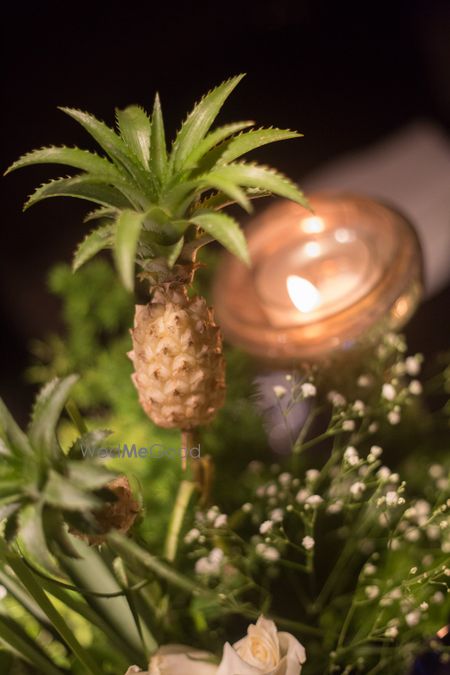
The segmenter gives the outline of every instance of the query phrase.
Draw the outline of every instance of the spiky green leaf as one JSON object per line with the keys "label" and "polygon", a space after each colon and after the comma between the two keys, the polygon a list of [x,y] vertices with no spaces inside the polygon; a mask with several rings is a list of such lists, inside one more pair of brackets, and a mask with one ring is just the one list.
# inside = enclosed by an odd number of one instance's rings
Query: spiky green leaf
{"label": "spiky green leaf", "polygon": [[110,436],[112,432],[106,429],[97,429],[95,430],[84,433],[76,439],[69,449],[68,456],[71,459],[77,458],[78,459],[85,458],[89,459],[94,457],[98,448],[100,447],[104,440]]}
{"label": "spiky green leaf", "polygon": [[200,227],[206,232],[223,245],[226,249],[239,258],[246,264],[250,265],[250,259],[244,234],[236,221],[232,218],[224,213],[212,212],[206,213],[196,214],[190,218],[191,222]]}
{"label": "spiky green leaf", "polygon": [[117,216],[117,209],[115,208],[103,206],[95,209],[90,212],[84,217],[83,222],[89,222],[94,220],[103,219],[112,219],[114,220]]}
{"label": "spiky green leaf", "polygon": [[79,487],[69,479],[52,470],[50,470],[48,479],[42,494],[46,503],[56,508],[71,511],[77,511],[90,510],[101,507],[102,502],[91,494]]}
{"label": "spiky green leaf", "polygon": [[98,176],[83,174],[72,178],[60,178],[49,182],[39,187],[29,198],[24,206],[24,210],[42,200],[53,197],[72,197],[85,200],[109,207],[124,208],[132,205],[129,199],[120,191],[106,182],[102,176]]}
{"label": "spiky green leaf", "polygon": [[113,130],[90,114],[73,108],[61,107],[60,109],[81,124],[86,131],[90,134],[109,156],[113,161],[117,167],[125,171],[133,180],[143,193],[151,198],[155,196],[149,174],[140,165],[132,150],[126,144]]}
{"label": "spiky green leaf", "polygon": [[241,74],[226,81],[206,94],[194,108],[188,116],[177,135],[173,145],[170,161],[173,169],[177,172],[182,169],[195,147],[199,144],[209,130],[225,101],[245,75]]}
{"label": "spiky green leaf", "polygon": [[294,201],[308,208],[308,202],[303,194],[292,181],[274,170],[257,164],[237,163],[227,165],[218,166],[204,176],[204,180],[214,180],[217,178],[235,183],[241,186],[263,189],[280,196]]}
{"label": "spiky green leaf", "polygon": [[187,159],[186,164],[190,166],[195,166],[200,159],[213,148],[230,136],[254,124],[254,121],[245,121],[228,124],[220,127],[210,132],[201,142],[196,145]]}
{"label": "spiky green leaf", "polygon": [[95,490],[104,486],[110,481],[117,477],[117,474],[111,471],[101,464],[97,464],[86,460],[82,462],[78,461],[69,461],[67,464],[68,475],[72,483],[85,490]]}
{"label": "spiky green leaf", "polygon": [[270,143],[301,137],[302,134],[289,130],[282,130],[274,128],[263,128],[244,132],[227,140],[218,146],[212,149],[202,160],[201,168],[205,170],[213,166],[217,163],[222,164],[229,163],[245,154]]}
{"label": "spiky green leaf", "polygon": [[203,184],[206,189],[212,187],[218,191],[223,193],[228,196],[229,200],[238,204],[248,212],[252,212],[252,207],[249,200],[246,195],[244,190],[237,185],[235,183],[220,176],[219,171],[209,175],[204,179]]}
{"label": "spiky green leaf", "polygon": [[50,146],[42,148],[28,153],[21,157],[8,168],[5,175],[17,169],[27,166],[38,164],[59,164],[68,166],[94,174],[100,174],[111,181],[118,180],[123,180],[123,176],[111,162],[95,153],[77,148],[59,147]]}
{"label": "spiky green leaf", "polygon": [[151,170],[161,185],[163,183],[166,175],[168,159],[164,125],[161,104],[157,93],[155,96],[153,111],[151,121],[151,133],[150,156],[149,165]]}
{"label": "spiky green leaf", "polygon": [[0,436],[3,436],[9,443],[11,450],[26,455],[32,455],[32,449],[27,437],[16,423],[2,399],[0,399]]}
{"label": "spiky green leaf", "polygon": [[150,145],[150,121],[145,111],[140,106],[132,105],[122,110],[116,110],[117,121],[122,138],[142,164],[144,168],[148,168]]}
{"label": "spiky green leaf", "polygon": [[113,234],[114,228],[112,224],[105,224],[95,229],[83,239],[78,246],[75,252],[72,264],[73,271],[76,271],[84,264],[99,252],[107,248],[111,248],[114,240]]}
{"label": "spiky green leaf", "polygon": [[50,452],[55,450],[56,440],[56,426],[69,394],[71,390],[78,378],[76,375],[71,375],[63,379],[56,378],[45,385],[41,390],[36,400],[33,410],[31,422],[29,428],[29,437],[31,442],[34,447],[42,452]]}
{"label": "spiky green leaf", "polygon": [[117,219],[116,224],[114,247],[114,254],[117,268],[123,283],[126,289],[132,292],[134,287],[134,271],[136,252],[140,233],[145,217],[145,213],[128,210],[123,210]]}
{"label": "spiky green leaf", "polygon": [[184,242],[184,237],[181,237],[178,242],[175,243],[171,248],[170,252],[168,253],[167,258],[169,268],[173,268],[183,248]]}

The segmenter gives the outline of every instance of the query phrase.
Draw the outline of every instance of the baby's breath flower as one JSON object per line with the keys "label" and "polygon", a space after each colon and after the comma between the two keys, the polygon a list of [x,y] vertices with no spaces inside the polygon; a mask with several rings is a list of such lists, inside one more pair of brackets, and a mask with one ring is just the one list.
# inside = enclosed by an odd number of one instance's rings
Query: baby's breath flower
{"label": "baby's breath flower", "polygon": [[424,601],[420,604],[420,608],[422,611],[426,611],[430,608],[429,607],[428,603]]}
{"label": "baby's breath flower", "polygon": [[259,528],[259,532],[264,535],[271,531],[273,527],[273,521],[270,520],[266,520],[261,524]]}
{"label": "baby's breath flower", "polygon": [[352,409],[356,412],[361,415],[364,413],[365,409],[365,404],[360,400],[356,400],[353,404]]}
{"label": "baby's breath flower", "polygon": [[306,503],[307,504],[313,508],[317,508],[324,500],[323,499],[320,495],[314,494],[307,498]]}
{"label": "baby's breath flower", "polygon": [[249,513],[252,511],[253,507],[253,505],[249,502],[247,502],[243,504],[241,508],[245,513]]}
{"label": "baby's breath flower", "polygon": [[316,469],[311,469],[307,471],[306,470],[305,478],[306,476],[306,481],[312,483],[316,481],[320,476],[320,472]]}
{"label": "baby's breath flower", "polygon": [[379,446],[375,445],[372,445],[370,449],[370,454],[372,454],[375,458],[379,458],[382,454],[383,453],[383,449]]}
{"label": "baby's breath flower", "polygon": [[367,597],[371,600],[372,600],[378,597],[380,591],[379,590],[378,586],[374,585],[370,585],[365,588],[365,593]]}
{"label": "baby's breath flower", "polygon": [[436,464],[432,464],[429,468],[428,472],[431,478],[436,479],[437,479],[444,475],[444,469],[442,465]]}
{"label": "baby's breath flower", "polygon": [[279,552],[275,547],[271,546],[267,546],[262,554],[263,558],[268,561],[273,562],[277,561],[280,557],[280,553]]}
{"label": "baby's breath flower", "polygon": [[198,560],[195,565],[195,569],[196,573],[200,575],[211,576],[218,576],[220,572],[222,564],[224,560],[224,554],[221,548],[214,548],[210,553],[208,557],[203,557]]}
{"label": "baby's breath flower", "polygon": [[219,508],[216,506],[214,506],[210,508],[206,514],[206,518],[209,522],[213,522],[219,514]]}
{"label": "baby's breath flower", "polygon": [[284,386],[280,385],[275,385],[273,388],[274,393],[277,398],[280,399],[283,397],[284,397],[287,392],[287,390]]}
{"label": "baby's breath flower", "polygon": [[284,515],[283,511],[280,507],[276,509],[272,510],[269,515],[270,515],[270,519],[275,523],[278,523],[283,521]]}
{"label": "baby's breath flower", "polygon": [[421,394],[423,390],[422,385],[419,380],[412,380],[410,383],[408,388],[410,393],[413,395],[419,395]]}
{"label": "baby's breath flower", "polygon": [[445,598],[444,594],[440,591],[436,591],[431,598],[431,601],[435,604],[441,604],[444,602]]}
{"label": "baby's breath flower", "polygon": [[395,425],[399,424],[401,417],[400,412],[397,410],[392,410],[387,414],[387,418],[390,424],[394,426]]}
{"label": "baby's breath flower", "polygon": [[344,420],[342,424],[342,429],[345,431],[353,431],[355,428],[355,424],[354,420]]}
{"label": "baby's breath flower", "polygon": [[379,428],[379,426],[377,422],[373,422],[369,425],[368,429],[369,433],[373,434],[377,432]]}
{"label": "baby's breath flower", "polygon": [[307,489],[303,488],[304,489],[300,489],[295,498],[298,503],[304,503],[310,495],[310,493]]}
{"label": "baby's breath flower", "polygon": [[401,499],[396,491],[388,491],[385,497],[386,505],[389,507],[397,506],[400,503],[404,503],[404,499],[400,502]]}
{"label": "baby's breath flower", "polygon": [[288,382],[292,381],[292,375],[290,374],[286,374],[285,378]]}
{"label": "baby's breath flower", "polygon": [[410,528],[405,534],[405,539],[410,542],[414,543],[418,541],[420,538],[420,531],[416,528]]}
{"label": "baby's breath flower", "polygon": [[266,491],[267,496],[271,497],[276,496],[278,492],[278,488],[276,484],[269,484],[271,485],[267,486]]}
{"label": "baby's breath flower", "polygon": [[317,391],[315,385],[309,382],[306,382],[301,385],[300,389],[302,394],[304,398],[307,398],[316,396]]}
{"label": "baby's breath flower", "polygon": [[334,391],[330,391],[327,396],[328,400],[332,403],[333,406],[338,407],[342,407],[346,405],[346,400],[344,396],[338,392]]}
{"label": "baby's breath flower", "polygon": [[357,481],[350,486],[350,491],[353,497],[357,498],[361,497],[365,490],[366,490],[366,486],[363,482]]}
{"label": "baby's breath flower", "polygon": [[382,397],[389,401],[390,401],[394,400],[396,396],[396,392],[394,386],[390,383],[384,383],[382,387]]}
{"label": "baby's breath flower", "polygon": [[387,628],[384,633],[385,637],[395,639],[398,635],[399,631],[397,627],[395,626],[391,626]]}
{"label": "baby's breath flower", "polygon": [[215,519],[214,524],[214,528],[221,528],[226,526],[227,525],[228,517],[226,514],[221,514]]}
{"label": "baby's breath flower", "polygon": [[343,503],[340,499],[335,502],[330,504],[327,508],[327,513],[332,514],[336,514],[341,512],[343,507]]}
{"label": "baby's breath flower", "polygon": [[187,532],[184,538],[184,542],[189,545],[190,544],[196,541],[200,535],[200,531],[196,528],[192,528],[189,532]]}
{"label": "baby's breath flower", "polygon": [[364,574],[368,576],[370,576],[376,573],[377,569],[376,566],[369,562],[367,563],[366,563],[363,569]]}
{"label": "baby's breath flower", "polygon": [[391,470],[387,467],[385,466],[381,466],[376,475],[381,481],[386,482],[390,479],[391,474]]}
{"label": "baby's breath flower", "polygon": [[357,451],[355,447],[351,446],[348,446],[345,451],[344,454],[344,459],[350,466],[354,466],[358,464],[359,460],[359,456]]}
{"label": "baby's breath flower", "polygon": [[266,560],[270,562],[274,562],[278,560],[280,556],[279,551],[275,547],[267,545],[261,542],[256,545],[256,553],[261,557]]}
{"label": "baby's breath flower", "polygon": [[364,388],[369,387],[372,381],[372,379],[369,375],[363,374],[358,377],[357,383],[359,387]]}
{"label": "baby's breath flower", "polygon": [[405,367],[406,371],[410,376],[414,376],[418,375],[421,369],[421,361],[420,357],[416,355],[417,356],[410,356],[406,358],[405,363]]}
{"label": "baby's breath flower", "polygon": [[283,472],[278,476],[278,480],[280,484],[284,487],[290,486],[289,485],[292,479],[292,475],[288,472]]}
{"label": "baby's breath flower", "polygon": [[408,626],[411,627],[416,626],[419,622],[421,618],[421,615],[419,610],[414,610],[406,614],[405,620]]}
{"label": "baby's breath flower", "polygon": [[305,549],[309,551],[313,549],[315,545],[315,540],[310,536],[305,536],[302,540],[302,544]]}

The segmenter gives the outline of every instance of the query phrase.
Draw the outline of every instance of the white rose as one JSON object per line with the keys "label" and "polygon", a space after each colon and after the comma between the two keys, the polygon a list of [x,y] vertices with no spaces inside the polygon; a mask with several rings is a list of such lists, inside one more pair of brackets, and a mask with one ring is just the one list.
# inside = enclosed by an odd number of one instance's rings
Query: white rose
{"label": "white rose", "polygon": [[300,675],[302,666],[306,659],[305,649],[291,634],[284,632],[278,632],[274,622],[266,619],[261,616],[255,625],[249,625],[247,636],[231,646],[228,642],[225,646],[222,660],[216,675]]}
{"label": "white rose", "polygon": [[206,652],[200,651],[181,645],[168,645],[160,648],[150,660],[148,671],[141,671],[135,666],[130,667],[125,675],[132,675],[136,674],[147,675],[217,675],[218,666],[212,663],[213,656]]}

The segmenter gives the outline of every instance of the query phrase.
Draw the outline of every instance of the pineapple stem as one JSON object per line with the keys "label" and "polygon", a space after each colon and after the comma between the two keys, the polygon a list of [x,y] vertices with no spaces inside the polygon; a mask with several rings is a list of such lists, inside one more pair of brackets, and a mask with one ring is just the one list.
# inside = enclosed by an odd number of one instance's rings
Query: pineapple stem
{"label": "pineapple stem", "polygon": [[182,457],[182,467],[183,471],[187,471],[187,457],[189,452],[192,447],[194,447],[196,435],[195,430],[181,430],[181,442],[182,448],[185,452]]}
{"label": "pineapple stem", "polygon": [[164,549],[165,558],[170,562],[174,562],[178,547],[179,536],[187,509],[196,487],[192,481],[182,480],[180,483],[177,496],[170,520],[169,527]]}

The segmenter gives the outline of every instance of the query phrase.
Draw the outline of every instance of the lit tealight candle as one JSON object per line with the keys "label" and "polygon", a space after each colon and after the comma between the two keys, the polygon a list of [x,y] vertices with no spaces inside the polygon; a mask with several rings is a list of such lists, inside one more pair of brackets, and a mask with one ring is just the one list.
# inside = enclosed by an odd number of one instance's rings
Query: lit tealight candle
{"label": "lit tealight candle", "polygon": [[227,338],[254,354],[280,362],[295,359],[315,359],[358,342],[377,331],[396,328],[406,321],[417,305],[421,287],[421,254],[415,233],[404,218],[387,207],[365,198],[338,195],[312,197],[313,215],[293,202],[278,202],[253,220],[246,232],[253,265],[248,269],[230,256],[226,256],[217,276],[216,291],[216,312]]}

